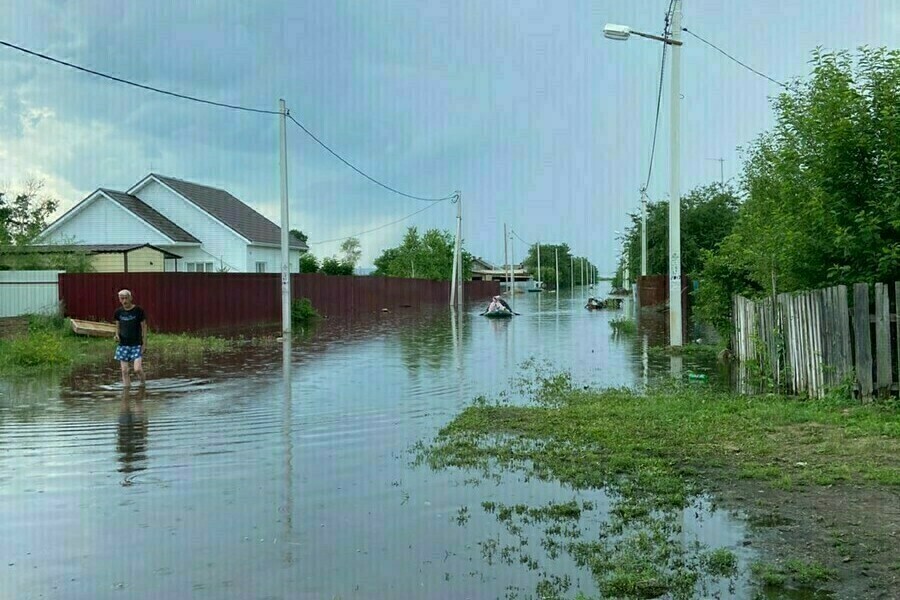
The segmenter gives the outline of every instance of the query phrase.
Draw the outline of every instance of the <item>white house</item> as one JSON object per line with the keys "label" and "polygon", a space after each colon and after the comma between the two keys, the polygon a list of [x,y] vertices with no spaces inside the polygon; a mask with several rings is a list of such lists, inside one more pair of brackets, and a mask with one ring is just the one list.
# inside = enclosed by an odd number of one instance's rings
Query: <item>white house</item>
{"label": "white house", "polygon": [[[225,190],[151,173],[125,192],[100,188],[64,214],[41,233],[37,243],[86,245],[111,244],[148,244],[179,257],[165,259],[165,271],[214,271],[226,269],[232,272],[281,272],[279,227]],[[292,272],[299,272],[299,257],[309,249],[303,240],[290,236],[290,263]]]}

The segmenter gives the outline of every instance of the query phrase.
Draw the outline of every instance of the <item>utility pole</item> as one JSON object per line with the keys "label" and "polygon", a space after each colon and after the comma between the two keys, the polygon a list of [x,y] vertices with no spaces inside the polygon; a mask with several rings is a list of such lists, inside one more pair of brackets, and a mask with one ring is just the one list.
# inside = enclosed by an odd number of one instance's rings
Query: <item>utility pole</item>
{"label": "utility pole", "polygon": [[641,218],[641,275],[646,277],[647,273],[647,199],[646,190],[642,187],[641,192],[642,213]]}
{"label": "utility pole", "polygon": [[682,303],[681,290],[682,286],[681,265],[680,188],[680,148],[679,144],[681,95],[680,88],[681,47],[676,42],[681,42],[682,24],[682,0],[674,0],[672,26],[671,94],[670,145],[671,159],[669,217],[669,309],[670,347],[682,347]]}
{"label": "utility pole", "polygon": [[541,290],[541,248],[539,240],[537,246],[537,276],[538,274],[537,281],[538,289]]}
{"label": "utility pole", "polygon": [[450,301],[450,306],[462,306],[463,300],[463,296],[461,248],[461,192],[456,192],[455,202],[457,206],[457,218],[456,239],[455,244],[451,278]]}
{"label": "utility pole", "polygon": [[570,276],[571,292],[574,296],[574,257],[570,255]]}
{"label": "utility pole", "polygon": [[558,250],[558,246],[555,250],[555,275],[556,293],[558,299],[559,289],[559,269]]}
{"label": "utility pole", "polygon": [[505,222],[504,225],[504,278],[506,279],[508,292],[511,293],[510,288],[510,280],[509,276],[510,270],[508,254],[508,242],[507,227]]}
{"label": "utility pole", "polygon": [[278,104],[279,110],[280,193],[281,199],[281,285],[282,307],[282,331],[284,336],[290,335],[292,330],[291,315],[290,255],[289,248],[289,214],[288,191],[286,121],[287,111],[284,100],[280,99]]}

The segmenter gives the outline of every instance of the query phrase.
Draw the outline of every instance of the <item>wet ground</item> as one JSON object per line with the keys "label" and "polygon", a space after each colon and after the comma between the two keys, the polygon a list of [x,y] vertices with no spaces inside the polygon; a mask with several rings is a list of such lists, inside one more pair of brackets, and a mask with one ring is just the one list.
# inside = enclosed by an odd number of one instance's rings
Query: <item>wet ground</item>
{"label": "wet ground", "polygon": [[[565,553],[551,559],[535,532],[525,560],[503,560],[502,549],[515,541],[501,522],[481,508],[482,502],[538,505],[575,499],[595,506],[579,525],[587,537],[602,522],[608,502],[601,491],[585,493],[511,475],[494,479],[457,471],[436,472],[411,464],[411,447],[432,436],[477,395],[514,394],[512,383],[528,360],[570,370],[577,381],[604,386],[634,386],[670,372],[670,358],[647,352],[648,336],[615,334],[608,321],[625,311],[585,311],[583,295],[518,294],[514,308],[523,315],[507,321],[482,319],[479,304],[452,318],[447,308],[427,313],[392,313],[353,322],[326,323],[294,342],[284,362],[281,346],[249,345],[213,362],[162,372],[148,365],[149,389],[124,394],[116,384],[116,365],[77,372],[66,377],[0,383],[0,595],[4,598],[532,598],[542,579],[567,580],[564,597],[597,593],[589,573],[578,568]],[[699,503],[682,514],[685,545],[695,539],[734,550],[744,566],[751,557],[742,520]],[[707,375],[706,386],[726,381],[708,360],[697,365],[685,356],[683,369]],[[747,580],[739,579],[709,591],[724,597],[752,597]]]}

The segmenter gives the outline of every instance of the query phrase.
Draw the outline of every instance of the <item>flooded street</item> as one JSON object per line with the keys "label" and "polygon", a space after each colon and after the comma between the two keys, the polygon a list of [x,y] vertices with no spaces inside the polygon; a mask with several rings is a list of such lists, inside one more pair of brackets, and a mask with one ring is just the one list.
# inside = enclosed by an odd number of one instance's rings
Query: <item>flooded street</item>
{"label": "flooded street", "polygon": [[[428,441],[476,396],[516,395],[511,381],[531,373],[521,367],[528,361],[570,371],[578,384],[632,387],[669,372],[669,359],[644,355],[645,336],[615,334],[608,322],[624,311],[585,311],[583,295],[520,294],[514,306],[522,315],[507,321],[479,317],[483,305],[472,305],[454,321],[446,307],[422,314],[390,313],[354,323],[325,323],[293,343],[286,363],[279,345],[249,346],[210,363],[161,372],[148,362],[149,390],[125,395],[116,387],[117,365],[75,373],[65,378],[0,382],[0,589],[8,598],[530,598],[543,579],[568,580],[562,597],[598,594],[588,569],[579,569],[565,552],[551,559],[534,526],[526,560],[503,560],[499,551],[513,540],[506,528],[482,508],[482,502],[542,504],[575,500],[592,504],[579,526],[588,538],[603,520],[609,501],[601,491],[579,492],[512,473],[495,479],[461,471],[435,471],[411,464],[414,444]],[[699,505],[683,511],[684,544],[699,541],[733,549],[744,565],[749,558],[742,521]],[[725,597],[751,597],[747,582],[739,578],[732,587],[711,588]],[[717,384],[713,365],[692,365],[685,356],[685,370],[708,375],[705,385]]]}

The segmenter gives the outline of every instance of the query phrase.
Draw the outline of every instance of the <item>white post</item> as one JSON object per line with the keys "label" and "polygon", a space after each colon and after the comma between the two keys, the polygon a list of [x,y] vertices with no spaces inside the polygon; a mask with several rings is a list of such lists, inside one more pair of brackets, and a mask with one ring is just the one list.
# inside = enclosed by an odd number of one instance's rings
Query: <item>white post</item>
{"label": "white post", "polygon": [[291,315],[290,259],[289,246],[289,217],[287,165],[286,120],[287,111],[284,99],[279,99],[279,113],[280,133],[279,137],[280,163],[281,227],[281,283],[282,305],[282,330],[284,335],[288,335],[292,332]]}
{"label": "white post", "polygon": [[641,276],[647,276],[647,229],[646,231],[647,223],[647,200],[646,191],[642,189],[642,212],[641,235],[641,246],[642,250],[641,259]]}
{"label": "white post", "polygon": [[574,296],[574,257],[570,255],[570,276],[571,292]]}
{"label": "white post", "polygon": [[[680,151],[679,142],[681,93],[680,92],[680,46],[672,44],[671,70],[672,93],[671,104],[671,159],[669,217],[669,283],[670,347],[682,347],[682,301],[681,294],[682,280],[681,273],[680,204]],[[677,41],[681,40],[682,22],[682,0],[674,0],[672,27],[672,40]]]}
{"label": "white post", "polygon": [[558,250],[558,246],[555,250],[555,278],[557,298],[559,293],[559,271]]}
{"label": "white post", "polygon": [[462,254],[462,228],[461,205],[461,192],[457,191],[457,198],[458,209],[457,214],[457,258],[458,264],[457,271],[458,275],[457,279],[458,289],[458,306],[462,308],[464,301],[464,272]]}
{"label": "white post", "polygon": [[450,306],[457,306],[457,286],[461,276],[459,269],[461,263],[459,259],[461,226],[461,202],[458,196],[455,201],[457,205],[457,219],[456,238],[454,250],[450,286]]}
{"label": "white post", "polygon": [[627,243],[627,238],[623,238],[624,253],[625,257],[624,278],[624,287],[626,291],[631,291],[630,274],[630,249]]}
{"label": "white post", "polygon": [[508,242],[507,227],[505,223],[504,224],[504,278],[507,283],[507,291],[510,292],[509,264],[508,249]]}
{"label": "white post", "polygon": [[541,246],[539,240],[537,246],[537,276],[538,274],[537,280],[538,288],[540,291],[541,287],[540,283],[541,281]]}

